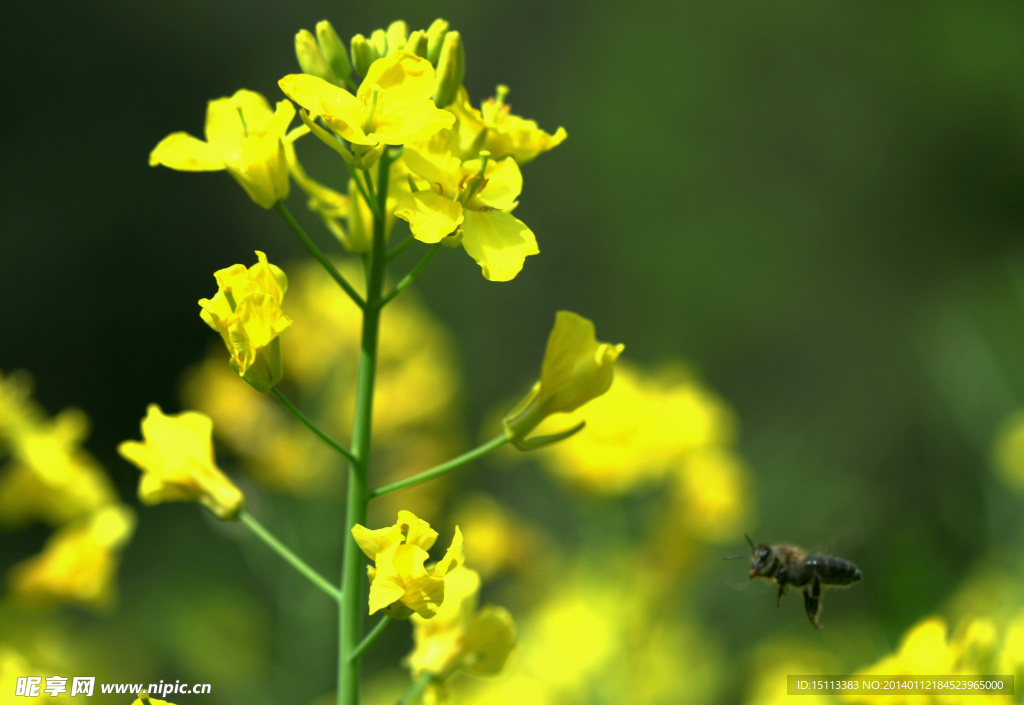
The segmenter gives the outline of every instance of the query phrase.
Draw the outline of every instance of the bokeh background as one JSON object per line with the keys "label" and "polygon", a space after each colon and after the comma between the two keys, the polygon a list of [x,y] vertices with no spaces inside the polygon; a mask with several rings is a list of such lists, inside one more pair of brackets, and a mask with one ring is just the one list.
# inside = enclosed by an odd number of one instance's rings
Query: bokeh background
{"label": "bokeh background", "polygon": [[[420,280],[396,333],[395,365],[425,366],[394,381],[395,432],[380,441],[388,472],[409,473],[476,444],[534,379],[556,309],[572,309],[596,321],[599,339],[626,343],[628,404],[637,423],[591,455],[580,438],[577,453],[500,454],[411,499],[447,542],[456,520],[469,537],[474,519],[493,533],[474,559],[485,578],[484,600],[503,603],[517,616],[523,640],[504,682],[465,684],[463,700],[535,702],[645,702],[769,702],[791,673],[847,673],[879,662],[932,614],[946,620],[950,658],[996,670],[1024,663],[1023,443],[1018,428],[1024,376],[1024,7],[1010,0],[845,3],[541,3],[247,3],[225,0],[146,4],[108,1],[50,6],[20,2],[5,9],[0,47],[6,71],[0,228],[0,372],[29,371],[35,400],[49,415],[77,406],[91,421],[81,445],[104,467],[119,497],[138,510],[138,525],[119,562],[117,604],[99,613],[71,605],[35,605],[6,590],[0,610],[4,662],[116,681],[175,680],[213,683],[213,695],[178,698],[183,703],[312,702],[331,690],[335,621],[328,604],[243,531],[218,524],[194,505],[136,506],[137,471],[115,454],[154,401],[167,411],[223,404],[222,414],[263,403],[246,386],[198,364],[207,356],[229,373],[215,334],[200,321],[195,301],[214,292],[213,271],[266,251],[274,263],[300,262],[304,252],[275,213],[261,210],[224,174],[186,174],[147,167],[147,154],[162,136],[179,129],[201,134],[206,101],[245,87],[278,100],[277,78],[295,71],[293,33],[328,17],[344,38],[404,18],[415,29],[442,15],[462,34],[468,51],[466,86],[477,103],[504,82],[514,112],[570,133],[567,142],[525,167],[519,216],[537,235],[541,251],[511,284],[488,283],[462,251],[443,251]],[[339,570],[339,486],[328,461],[281,442],[271,453],[243,422],[219,438],[223,468],[240,478],[254,513],[330,577]],[[744,589],[746,567],[719,558],[748,551],[743,532],[760,541],[789,541],[848,557],[864,571],[864,583],[826,598],[822,632],[811,630],[796,594],[775,610],[773,589]],[[408,628],[391,628],[367,661],[369,698],[398,698],[408,681],[397,661],[411,648]],[[52,527],[11,519],[0,539],[3,571],[43,550]],[[294,391],[328,409],[346,394],[312,361]],[[289,204],[325,247],[331,244],[295,188]],[[341,341],[331,379],[342,386],[350,364]],[[336,166],[312,150],[308,167],[325,179]],[[409,402],[439,398],[429,415]],[[393,522],[390,505],[379,510],[379,525]]]}

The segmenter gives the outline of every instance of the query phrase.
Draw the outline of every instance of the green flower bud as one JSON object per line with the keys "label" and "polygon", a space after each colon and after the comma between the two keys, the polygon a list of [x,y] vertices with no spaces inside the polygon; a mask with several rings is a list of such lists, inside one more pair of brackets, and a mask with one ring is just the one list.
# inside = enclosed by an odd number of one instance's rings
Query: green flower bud
{"label": "green flower bud", "polygon": [[401,20],[398,20],[389,25],[386,34],[387,50],[385,55],[390,55],[405,48],[407,41],[409,32],[407,23]]}
{"label": "green flower bud", "polygon": [[318,49],[314,36],[308,30],[302,29],[295,36],[295,49],[298,62],[303,72],[336,84],[337,80]]}
{"label": "green flower bud", "polygon": [[338,80],[343,83],[351,73],[351,67],[346,49],[342,41],[329,21],[323,20],[316,24],[316,34],[317,42],[322,58]]}
{"label": "green flower bud", "polygon": [[438,18],[431,25],[427,31],[428,49],[426,58],[436,67],[440,56],[443,43],[449,27],[449,23],[445,20]]}
{"label": "green flower bud", "polygon": [[376,29],[371,35],[369,40],[374,53],[374,60],[388,56],[388,46],[387,33],[381,29]]}
{"label": "green flower bud", "polygon": [[464,47],[458,31],[447,32],[437,65],[433,98],[437,107],[444,108],[455,100],[459,88],[462,84],[465,73],[465,56]]}
{"label": "green flower bud", "polygon": [[416,30],[409,36],[404,49],[422,58],[427,58],[428,46],[427,37],[424,31],[420,30]]}
{"label": "green flower bud", "polygon": [[356,34],[351,41],[351,64],[356,73],[360,76],[366,76],[370,66],[376,58],[374,49],[370,42],[361,34]]}

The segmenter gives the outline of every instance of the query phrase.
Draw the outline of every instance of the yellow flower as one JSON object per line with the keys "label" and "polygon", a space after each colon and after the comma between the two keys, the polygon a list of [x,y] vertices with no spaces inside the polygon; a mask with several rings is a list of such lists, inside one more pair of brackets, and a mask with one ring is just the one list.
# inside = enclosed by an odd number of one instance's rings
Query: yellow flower
{"label": "yellow flower", "polygon": [[395,214],[408,222],[415,238],[426,243],[436,243],[455,232],[465,250],[481,267],[484,277],[492,281],[510,281],[521,271],[525,258],[539,252],[534,234],[527,226],[511,214],[522,188],[521,172],[513,159],[492,160],[484,153],[483,158],[463,161],[449,151],[441,152],[443,141],[438,140],[423,149],[408,147],[404,150],[403,159],[411,172],[423,180],[417,184],[421,189],[397,202]]}
{"label": "yellow flower", "polygon": [[184,132],[173,133],[162,140],[149,155],[150,166],[162,165],[180,171],[213,171],[226,170],[246,191],[255,203],[269,209],[277,202],[287,197],[289,191],[288,168],[282,141],[295,112],[294,106],[287,100],[280,101],[273,112],[264,96],[252,91],[240,90],[229,98],[221,98],[208,102],[204,142]]}
{"label": "yellow flower", "polygon": [[429,138],[441,129],[450,128],[456,119],[450,112],[437,108],[431,98],[434,90],[435,74],[430,62],[409,52],[401,51],[373,62],[355,95],[318,77],[305,74],[291,74],[280,80],[279,85],[284,93],[308,111],[312,118],[319,117],[335,133],[355,146],[364,168],[374,164],[384,145],[400,145]]}
{"label": "yellow flower", "polygon": [[[898,651],[883,658],[874,664],[858,671],[855,676],[876,676],[880,675],[895,676],[939,676],[951,674],[956,655],[947,640],[947,626],[945,621],[938,617],[930,617],[914,625],[904,636]],[[905,702],[905,698],[895,695],[882,696],[875,694],[870,695],[860,693],[843,695],[843,700],[848,702],[887,703]]]}
{"label": "yellow flower", "polygon": [[236,519],[244,508],[245,500],[241,492],[215,465],[212,443],[212,422],[208,416],[192,411],[170,416],[164,414],[158,405],[151,404],[141,425],[144,442],[124,441],[117,447],[120,455],[137,466],[143,473],[139,487],[139,497],[142,502],[150,505],[171,501],[199,501],[221,519]]}
{"label": "yellow flower", "polygon": [[175,705],[167,701],[151,698],[146,691],[143,691],[138,694],[138,698],[131,705]]}
{"label": "yellow flower", "polygon": [[541,370],[541,377],[529,393],[504,419],[507,436],[516,441],[521,441],[547,417],[553,414],[572,412],[587,402],[605,393],[611,386],[615,362],[625,346],[621,344],[600,343],[596,340],[594,324],[589,320],[570,311],[559,311],[556,315],[555,327],[549,337]]}
{"label": "yellow flower", "polygon": [[536,122],[511,114],[509,105],[504,102],[509,90],[507,86],[498,85],[496,96],[485,101],[479,110],[474,108],[465,89],[461,89],[454,103],[447,108],[456,115],[457,121],[454,130],[461,155],[475,155],[482,150],[488,150],[494,158],[499,159],[510,156],[521,165],[533,160],[537,156],[561,144],[567,137],[566,129],[559,127],[553,136],[539,128]]}
{"label": "yellow flower", "polygon": [[135,516],[131,509],[124,505],[109,505],[80,520],[64,526],[51,536],[41,554],[26,560],[12,569],[10,578],[13,592],[27,597],[73,601],[97,608],[107,608],[115,599],[116,584],[114,580],[120,551],[134,532]]}
{"label": "yellow flower", "polygon": [[[615,383],[609,391],[585,407],[587,431],[569,442],[556,444],[543,452],[542,459],[549,470],[570,482],[591,491],[623,493],[673,477],[686,505],[692,499],[690,479],[698,483],[701,463],[691,464],[690,459],[696,454],[709,451],[712,458],[728,456],[727,448],[734,436],[734,422],[730,410],[677,362],[648,372],[621,359],[616,362]],[[722,482],[720,490],[737,493],[730,496],[733,510],[726,512],[738,519],[737,512],[746,502],[742,489],[746,473],[726,472],[736,480]],[[579,411],[562,421],[570,425],[583,421],[583,413]],[[536,432],[546,433],[546,422]],[[728,528],[732,521],[721,522]]]}
{"label": "yellow flower", "polygon": [[[108,477],[95,459],[79,445],[87,433],[89,421],[82,411],[68,408],[49,420],[35,404],[27,403],[7,427],[0,432],[13,457],[0,473],[0,524],[15,525],[39,518],[55,526],[84,515],[115,501],[116,495]],[[0,388],[5,383],[0,378]]]}
{"label": "yellow flower", "polygon": [[281,303],[287,287],[287,277],[281,269],[269,263],[264,253],[257,251],[258,263],[247,269],[241,264],[217,271],[214,275],[219,288],[213,299],[200,299],[199,304],[202,308],[201,317],[210,327],[220,333],[231,355],[230,365],[243,379],[259,392],[264,393],[281,380],[283,375],[278,336],[291,325],[292,321],[282,312]]}
{"label": "yellow flower", "polygon": [[433,618],[425,619],[416,614],[412,616],[415,646],[407,661],[415,680],[427,672],[435,674],[426,697],[428,701],[443,702],[446,698],[444,683],[457,669],[479,677],[497,675],[502,669],[515,643],[515,624],[510,614],[503,608],[489,605],[478,610],[477,606],[481,580],[476,572],[463,566],[451,571],[445,582],[445,600]]}
{"label": "yellow flower", "polygon": [[451,544],[442,560],[428,570],[424,565],[428,557],[427,552],[439,536],[428,524],[407,510],[398,512],[398,521],[392,526],[372,531],[360,525],[353,526],[352,532],[357,544],[370,559],[375,561],[375,566],[368,566],[368,573],[371,581],[369,597],[369,615],[383,609],[393,618],[406,619],[414,612],[425,618],[433,617],[444,600],[445,592],[445,576],[464,561],[462,534],[457,526]]}

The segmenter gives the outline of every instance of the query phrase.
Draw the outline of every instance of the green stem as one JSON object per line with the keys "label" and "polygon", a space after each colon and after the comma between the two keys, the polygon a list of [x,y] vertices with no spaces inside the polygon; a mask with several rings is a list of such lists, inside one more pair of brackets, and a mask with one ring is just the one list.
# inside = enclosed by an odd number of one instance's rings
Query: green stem
{"label": "green stem", "polygon": [[434,245],[424,256],[411,272],[398,282],[392,290],[382,298],[379,305],[382,307],[386,305],[411,285],[440,250],[443,245],[439,242]]}
{"label": "green stem", "polygon": [[425,672],[418,680],[413,683],[404,695],[395,705],[407,705],[415,700],[426,688],[435,677],[433,673],[429,672]]}
{"label": "green stem", "polygon": [[251,514],[244,510],[240,514],[240,520],[273,550],[309,580],[336,601],[341,601],[341,596],[336,588],[284,545],[257,521]]}
{"label": "green stem", "polygon": [[365,308],[365,301],[354,288],[343,276],[313,242],[294,218],[282,201],[278,201],[275,206],[276,210],[280,213],[290,227],[313,257],[321,264],[330,275],[357,305],[361,308]]}
{"label": "green stem", "polygon": [[503,434],[494,438],[486,443],[457,457],[428,470],[422,472],[408,478],[373,489],[369,494],[369,498],[371,499],[416,485],[442,475],[470,462],[509,442],[509,438]]}
{"label": "green stem", "polygon": [[[382,292],[386,262],[384,218],[374,215],[372,251],[367,255],[366,303],[364,307],[355,409],[351,448],[354,459],[349,469],[344,535],[344,554],[341,580],[342,600],[339,617],[338,705],[359,705],[359,662],[350,658],[360,643],[362,613],[367,609],[362,590],[365,573],[363,553],[354,540],[351,529],[358,524],[365,524],[368,500],[368,466],[372,428],[372,414],[381,308],[379,303]],[[385,210],[390,159],[386,150],[379,161],[376,213],[383,214]]]}
{"label": "green stem", "polygon": [[380,620],[373,629],[360,643],[349,657],[349,661],[355,661],[359,659],[366,650],[377,638],[383,631],[391,620],[391,616],[385,615]]}
{"label": "green stem", "polygon": [[363,182],[359,177],[360,170],[352,164],[345,160],[345,164],[351,178],[355,184],[363,200],[371,210],[373,214],[375,208],[374,203],[370,198],[366,190]]}
{"label": "green stem", "polygon": [[386,257],[389,262],[398,256],[414,242],[415,238],[410,234],[402,240],[399,244],[388,250]]}
{"label": "green stem", "polygon": [[332,439],[318,427],[286,398],[284,394],[275,386],[271,388],[271,392],[288,410],[293,415],[309,429],[329,446],[342,455],[351,463],[355,462],[355,455]]}

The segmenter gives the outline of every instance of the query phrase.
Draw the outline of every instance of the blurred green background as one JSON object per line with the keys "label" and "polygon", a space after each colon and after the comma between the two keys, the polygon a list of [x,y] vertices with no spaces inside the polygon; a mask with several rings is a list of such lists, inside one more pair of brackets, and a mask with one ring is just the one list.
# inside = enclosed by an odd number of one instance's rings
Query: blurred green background
{"label": "blurred green background", "polygon": [[[216,341],[194,303],[215,290],[211,272],[264,251],[277,263],[303,256],[301,248],[274,213],[258,209],[225,174],[185,174],[147,167],[147,154],[163,136],[178,129],[201,135],[206,101],[245,87],[278,101],[277,78],[295,71],[293,33],[328,17],[344,38],[404,18],[415,29],[442,15],[462,34],[468,52],[467,87],[476,102],[507,83],[513,112],[568,131],[568,141],[524,168],[524,190],[516,214],[535,231],[541,251],[511,284],[488,283],[461,251],[444,251],[416,285],[423,303],[453,334],[463,375],[463,441],[472,444],[495,405],[515,397],[534,379],[555,309],[570,308],[596,321],[599,339],[626,343],[626,356],[643,366],[683,359],[732,410],[738,424],[737,451],[751,469],[753,509],[747,531],[758,541],[789,541],[827,549],[859,563],[865,582],[826,601],[826,613],[871,625],[854,651],[864,664],[891,650],[914,622],[945,607],[970,576],[983,569],[1019,574],[1022,550],[1021,497],[992,474],[992,442],[1024,392],[1024,5],[1010,0],[840,3],[549,3],[256,3],[191,1],[171,3],[16,4],[6,9],[0,45],[6,72],[0,224],[0,371],[30,370],[37,400],[51,413],[77,405],[93,420],[87,448],[108,468],[123,499],[133,503],[138,473],[114,452],[118,441],[135,437],[148,402],[179,410],[181,375]],[[319,622],[320,633],[291,633],[277,597],[303,584],[250,566],[269,559],[188,504],[144,508],[120,569],[121,607],[111,617],[66,616],[133,666],[164,679],[213,680],[214,694],[181,702],[243,702],[202,665],[247,644],[231,665],[255,702],[305,702],[330,689],[334,621]],[[729,589],[743,567],[716,563],[720,555],[745,552],[742,529],[733,542],[701,550],[695,582],[677,596],[700,613],[726,663],[740,663],[769,634],[813,636],[793,595],[776,611],[771,597]],[[515,475],[461,476],[556,532],[578,515],[551,518],[570,490],[527,466]],[[0,569],[39,551],[49,531],[34,527],[1,536]],[[646,499],[588,498],[578,512],[601,514],[620,501],[632,517],[643,517]],[[334,542],[308,543],[324,573],[336,573]],[[725,684],[711,692],[717,702],[740,702],[749,696],[741,684]],[[316,225],[295,188],[289,204],[313,232]],[[290,674],[254,681],[265,658]],[[409,647],[396,628],[391,644],[398,654]],[[148,654],[136,664],[123,651]]]}

